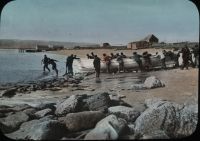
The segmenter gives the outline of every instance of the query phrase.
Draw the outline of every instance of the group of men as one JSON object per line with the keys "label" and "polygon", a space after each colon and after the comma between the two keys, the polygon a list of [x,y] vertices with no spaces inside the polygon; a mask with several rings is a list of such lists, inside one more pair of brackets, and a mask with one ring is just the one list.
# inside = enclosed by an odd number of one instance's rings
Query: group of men
{"label": "group of men", "polygon": [[[175,54],[170,51],[168,52],[165,50],[162,51],[158,53],[157,51],[155,55],[150,54],[146,51],[141,55],[136,52],[133,52],[133,56],[129,57],[128,57],[122,53],[120,54],[118,53],[114,55],[115,54],[111,53],[110,56],[105,53],[103,53],[103,57],[102,62],[103,60],[106,64],[107,72],[109,73],[111,72],[110,68],[112,59],[116,59],[119,64],[118,68],[118,72],[122,71],[125,72],[124,63],[124,58],[132,58],[138,65],[141,72],[145,71],[149,71],[152,66],[151,56],[158,57],[161,63],[161,68],[163,69],[167,69],[166,64],[166,56],[171,54],[171,55],[173,54],[173,58],[175,62],[175,67],[180,67],[180,69],[184,69],[184,68],[188,69],[189,65],[191,64],[192,67],[198,66],[199,65],[197,61],[199,56],[197,50],[195,53],[190,51],[187,45],[181,49],[177,54]],[[87,54],[88,59],[94,59],[93,63],[96,73],[96,77],[99,77],[100,73],[101,65],[101,59],[96,55],[92,52],[91,55]],[[182,53],[182,58],[183,62],[182,65],[179,66],[179,61],[180,53]],[[195,61],[196,62],[193,62],[192,57],[192,53],[194,53]],[[143,61],[140,59],[143,58]]]}
{"label": "group of men", "polygon": [[[58,62],[58,61],[47,57],[47,55],[44,55],[44,59],[43,57],[42,62],[44,64],[43,69],[44,73],[46,68],[50,73],[50,69],[48,67],[49,64],[53,65],[52,66],[52,70],[53,70],[55,71],[57,76],[58,76],[58,71],[57,67],[56,62]],[[71,54],[71,55],[67,57],[66,62],[66,71],[64,75],[69,75],[73,76],[73,63],[74,59],[79,59],[81,58],[77,58],[76,55]]]}
{"label": "group of men", "polygon": [[[112,59],[116,59],[119,64],[118,68],[118,72],[122,72],[121,71],[125,72],[124,61],[123,59],[128,57],[121,52],[120,54],[118,53],[115,54],[115,56],[112,52],[110,55],[110,56],[105,53],[104,52],[103,57],[102,62],[103,60],[106,64],[107,72],[110,73],[111,71],[110,67],[111,65],[111,61]],[[147,53],[149,52],[144,52],[143,55],[140,55],[136,53],[138,52],[133,52],[133,56],[129,58],[133,58],[136,62],[138,65],[140,70],[143,71],[145,69],[149,69],[149,68],[151,64],[150,54]],[[95,56],[93,52],[92,51],[91,56],[88,54],[87,53],[88,59],[94,59],[93,63],[96,73],[96,77],[99,77],[100,73],[101,65],[101,60],[96,54]],[[142,63],[141,57],[143,57],[145,62],[144,61],[144,66]]]}
{"label": "group of men", "polygon": [[[106,65],[107,71],[109,73],[111,73],[111,69],[110,68],[112,59],[116,59],[119,64],[118,67],[118,72],[122,72],[121,71],[125,72],[124,62],[124,58],[131,58],[137,63],[139,68],[141,72],[145,71],[149,71],[152,66],[151,55],[146,50],[142,55],[138,54],[136,53],[138,52],[133,52],[133,56],[129,57],[128,57],[122,53],[124,52],[113,54],[112,52],[109,56],[105,53],[103,53],[103,58],[102,60],[96,55],[92,52],[91,55],[87,54],[88,59],[94,59],[93,61],[93,65],[95,69],[96,73],[96,77],[99,78],[100,74],[101,66],[101,61],[104,61]],[[175,64],[176,67],[180,67],[180,69],[184,69],[184,68],[188,69],[190,63],[193,67],[198,66],[199,66],[198,60],[199,54],[198,56],[198,51],[192,52],[194,53],[195,61],[196,62],[193,62],[192,57],[192,53],[187,46],[184,46],[177,54],[170,52],[173,54],[173,58],[176,63]],[[56,64],[57,60],[56,60],[49,58],[45,55],[44,54],[44,59],[42,59],[43,65],[44,63],[43,69],[44,73],[46,68],[50,73],[50,69],[48,67],[49,64],[53,65],[52,66],[52,70],[54,70],[58,76],[58,70],[56,66]],[[73,76],[73,63],[74,59],[79,59],[81,58],[77,58],[76,55],[71,54],[71,55],[67,57],[66,62],[66,71],[64,75],[69,75]],[[162,50],[164,51],[158,53],[157,51],[155,55],[152,55],[159,58],[161,62],[161,65],[162,69],[166,69],[166,55],[170,53],[165,50]],[[183,62],[181,66],[179,66],[179,62],[178,62],[180,55],[181,52],[182,54],[182,58]],[[142,60],[141,58],[143,58],[143,62]]]}
{"label": "group of men", "polygon": [[43,65],[44,63],[43,70],[44,73],[46,68],[50,73],[50,69],[48,67],[49,64],[53,65],[52,66],[52,71],[53,69],[56,73],[56,75],[58,75],[58,71],[57,67],[56,62],[58,62],[58,61],[47,57],[47,55],[44,55],[44,59],[43,57],[42,61]]}

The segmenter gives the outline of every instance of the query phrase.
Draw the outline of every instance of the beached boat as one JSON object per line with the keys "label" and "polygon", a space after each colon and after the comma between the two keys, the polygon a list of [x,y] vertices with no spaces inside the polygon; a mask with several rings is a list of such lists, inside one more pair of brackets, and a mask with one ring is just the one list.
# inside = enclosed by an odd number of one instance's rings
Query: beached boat
{"label": "beached boat", "polygon": [[[93,63],[93,59],[81,59],[80,62],[79,61],[82,71],[90,71],[94,70]],[[126,70],[131,70],[129,71],[138,70],[139,68],[139,67],[137,63],[131,58],[125,58],[123,59],[124,61],[124,66]],[[152,68],[161,68],[161,62],[159,58],[157,57],[153,57],[152,55],[151,60],[152,64]],[[117,71],[118,69],[119,64],[116,59],[112,59],[114,60],[111,60],[111,67],[110,65],[111,71]],[[166,56],[166,66],[169,67],[174,67],[175,63],[175,62],[170,56]],[[106,65],[104,61],[101,61],[101,71],[106,71]],[[144,59],[142,57],[142,63],[144,63]]]}

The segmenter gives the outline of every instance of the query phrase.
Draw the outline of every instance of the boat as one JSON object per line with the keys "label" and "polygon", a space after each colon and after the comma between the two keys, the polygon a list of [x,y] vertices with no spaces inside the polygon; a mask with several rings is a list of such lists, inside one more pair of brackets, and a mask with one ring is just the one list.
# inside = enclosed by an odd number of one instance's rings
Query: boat
{"label": "boat", "polygon": [[[93,63],[93,59],[88,59],[84,58],[86,59],[82,59],[79,61],[81,68],[81,70],[86,72],[89,71],[94,71]],[[125,70],[130,71],[137,71],[139,68],[138,64],[133,60],[135,59],[129,58],[124,58],[123,61],[124,59],[124,64]],[[157,68],[161,68],[162,64],[161,66],[161,62],[159,58],[160,57],[157,57],[151,56],[152,68],[156,69]],[[110,68],[112,72],[116,72],[118,69],[119,64],[116,59],[112,59],[111,61],[111,65]],[[169,56],[166,56],[166,65],[169,69],[169,67],[173,67],[175,66],[175,62],[174,59]],[[106,63],[103,61],[101,61],[101,70],[102,72],[106,72]],[[141,58],[143,64],[144,64],[144,60],[145,59]]]}

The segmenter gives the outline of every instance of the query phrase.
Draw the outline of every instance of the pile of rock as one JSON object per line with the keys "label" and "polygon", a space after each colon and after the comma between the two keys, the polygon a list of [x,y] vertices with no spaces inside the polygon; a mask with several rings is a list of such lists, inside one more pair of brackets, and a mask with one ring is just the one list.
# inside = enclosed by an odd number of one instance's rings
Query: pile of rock
{"label": "pile of rock", "polygon": [[9,84],[9,88],[8,86],[1,86],[2,91],[3,90],[0,95],[0,97],[10,97],[14,96],[17,92],[22,93],[27,93],[32,91],[41,90],[53,90],[51,91],[57,90],[61,90],[61,88],[71,86],[77,85],[81,82],[82,78],[83,77],[76,77],[72,78],[57,78],[41,80],[40,81],[28,82],[24,84],[21,83]]}
{"label": "pile of rock", "polygon": [[28,105],[24,105],[12,107],[4,106],[0,106],[0,130],[8,137],[14,139],[23,139],[40,140],[53,139],[57,140],[78,139],[94,140],[99,139],[105,140],[106,139],[114,140],[119,139],[137,139],[166,138],[183,137],[191,134],[196,130],[198,111],[198,105],[179,105],[171,102],[158,99],[147,99],[144,104],[139,106],[131,106],[125,103],[119,98],[112,99],[109,93],[100,93],[95,95],[73,95],[61,102],[42,104],[35,107],[32,107]]}

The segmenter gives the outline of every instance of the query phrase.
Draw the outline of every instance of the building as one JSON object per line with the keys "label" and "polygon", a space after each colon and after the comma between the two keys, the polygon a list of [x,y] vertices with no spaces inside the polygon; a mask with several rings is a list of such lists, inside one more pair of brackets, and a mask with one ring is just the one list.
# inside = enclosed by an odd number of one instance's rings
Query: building
{"label": "building", "polygon": [[159,41],[159,40],[155,35],[151,34],[147,36],[143,39],[139,41],[136,41],[128,43],[127,48],[132,49],[139,49],[146,48],[150,47],[153,43],[158,43]]}
{"label": "building", "polygon": [[36,45],[36,48],[34,48],[38,51],[46,51],[50,49],[48,45]]}

